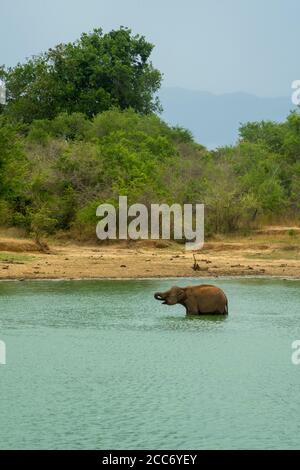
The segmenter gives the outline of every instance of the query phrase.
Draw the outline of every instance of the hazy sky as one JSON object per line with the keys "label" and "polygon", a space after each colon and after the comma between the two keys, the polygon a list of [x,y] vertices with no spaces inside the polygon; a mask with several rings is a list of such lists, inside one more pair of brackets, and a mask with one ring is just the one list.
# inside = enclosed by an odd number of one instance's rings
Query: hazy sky
{"label": "hazy sky", "polygon": [[240,91],[244,91],[264,96],[291,95],[291,81],[300,78],[300,63],[298,51],[300,40],[300,0],[113,0],[0,0],[0,64],[13,65],[60,42],[72,41],[79,37],[80,33],[101,26],[106,32],[121,25],[130,27],[135,33],[142,34],[156,46],[151,60],[164,74],[164,85],[181,87],[218,93]]}

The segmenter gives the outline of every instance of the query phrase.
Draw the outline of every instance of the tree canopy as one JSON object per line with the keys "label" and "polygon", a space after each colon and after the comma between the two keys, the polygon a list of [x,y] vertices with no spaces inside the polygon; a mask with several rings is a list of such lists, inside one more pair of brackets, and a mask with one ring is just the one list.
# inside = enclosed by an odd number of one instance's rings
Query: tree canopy
{"label": "tree canopy", "polygon": [[52,119],[62,112],[73,113],[80,112],[91,118],[97,114],[113,107],[118,107],[122,109],[131,108],[140,114],[145,114],[160,110],[159,102],[155,94],[160,86],[162,77],[160,72],[154,68],[149,59],[154,46],[148,42],[143,36],[133,35],[130,29],[122,28],[104,34],[102,29],[96,29],[89,34],[85,33],[81,35],[80,39],[72,43],[60,44],[44,53],[33,57],[23,64],[19,64],[12,68],[1,68],[0,77],[5,78],[7,93],[7,105],[4,111],[12,120],[30,123],[36,119]]}

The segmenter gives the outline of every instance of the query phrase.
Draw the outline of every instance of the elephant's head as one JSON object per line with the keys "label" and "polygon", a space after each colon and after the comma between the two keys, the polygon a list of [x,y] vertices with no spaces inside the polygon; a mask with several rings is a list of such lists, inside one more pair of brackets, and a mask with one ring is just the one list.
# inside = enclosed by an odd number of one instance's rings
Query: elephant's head
{"label": "elephant's head", "polygon": [[154,299],[162,301],[163,304],[170,305],[174,305],[181,302],[185,300],[185,289],[176,286],[174,287],[173,287],[169,290],[165,292],[158,292],[154,294]]}

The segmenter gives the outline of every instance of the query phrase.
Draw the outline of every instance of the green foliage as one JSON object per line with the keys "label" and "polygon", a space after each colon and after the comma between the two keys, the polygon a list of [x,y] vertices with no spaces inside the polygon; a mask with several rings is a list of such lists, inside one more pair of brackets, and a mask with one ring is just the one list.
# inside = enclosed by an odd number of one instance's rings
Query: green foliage
{"label": "green foliage", "polygon": [[53,232],[56,225],[57,221],[47,206],[43,206],[36,210],[30,210],[29,214],[30,216],[30,226],[31,230],[34,235],[36,240],[40,241],[41,237],[45,235]]}
{"label": "green foliage", "polygon": [[285,124],[285,133],[283,141],[283,149],[284,153],[288,158],[292,162],[300,162],[300,115],[294,112],[289,115]]}
{"label": "green foliage", "polygon": [[26,158],[22,148],[21,140],[15,128],[4,119],[0,117],[0,198],[4,197],[8,200],[12,200],[18,196],[23,186],[22,178],[26,171]]}
{"label": "green foliage", "polygon": [[6,200],[2,199],[0,199],[0,223],[2,226],[6,226],[11,224],[12,222],[12,216],[11,209],[8,202]]}
{"label": "green foliage", "polygon": [[[15,68],[2,69],[0,75],[5,79],[7,91],[7,101],[6,114],[13,120],[28,123],[40,119],[52,119],[61,113],[82,113],[91,118],[97,114],[116,106],[122,109],[132,108],[137,112],[145,114],[159,110],[160,106],[155,94],[160,87],[162,77],[159,71],[154,68],[149,60],[153,47],[143,36],[133,35],[129,29],[122,28],[105,34],[99,28],[88,34],[82,34],[79,40],[73,43],[60,44],[44,53],[33,57],[23,64],[18,64]],[[74,116],[75,121],[79,117]]]}
{"label": "green foliage", "polygon": [[52,120],[46,119],[39,119],[32,122],[28,132],[28,139],[35,143],[46,144],[51,136],[67,140],[83,140],[86,136],[91,126],[90,122],[84,114],[80,113],[75,113],[71,114],[65,113],[61,113]]}
{"label": "green foliage", "polygon": [[285,132],[284,125],[273,122],[267,121],[260,122],[253,122],[247,123],[241,126],[239,130],[240,134],[241,140],[256,144],[261,144],[265,146],[268,150],[272,152],[279,153],[282,151]]}
{"label": "green foliage", "polygon": [[96,226],[98,222],[96,215],[96,211],[97,207],[101,204],[100,200],[96,199],[89,202],[85,205],[77,210],[74,220],[71,225],[71,232],[74,237],[82,241],[90,239],[95,237],[96,230]]}
{"label": "green foliage", "polygon": [[[90,121],[81,113],[63,113],[52,119],[35,120],[24,132],[24,128],[15,128],[2,117],[0,130],[1,182],[0,215],[3,223],[23,226],[37,238],[63,230],[82,240],[95,238],[96,209],[99,204],[106,202],[117,204],[119,195],[127,195],[129,204],[139,202],[148,206],[152,203],[204,203],[206,208],[206,233],[229,232],[254,226],[261,217],[280,217],[284,214],[300,215],[300,163],[297,155],[298,115],[291,115],[284,124],[278,124],[280,131],[276,132],[275,124],[268,125],[249,124],[243,127],[243,137],[235,147],[226,147],[210,152],[194,142],[189,132],[179,128],[171,128],[154,114],[144,115],[136,113],[133,109],[121,110],[114,108],[96,116]],[[280,135],[282,145],[275,145],[273,135]],[[255,138],[254,128],[261,134],[259,138]]]}
{"label": "green foliage", "polygon": [[153,203],[205,203],[206,233],[229,232],[254,226],[262,219],[279,220],[282,215],[295,219],[300,217],[300,114],[293,111],[282,124],[266,121],[247,123],[240,127],[240,139],[235,146],[209,151],[194,141],[191,132],[180,127],[170,127],[153,112],[160,108],[155,96],[162,77],[149,60],[153,46],[140,36],[133,36],[130,30],[122,28],[104,35],[101,29],[82,35],[76,43],[62,44],[11,69],[0,68],[0,77],[5,78],[8,95],[8,105],[0,110],[0,223],[25,227],[38,240],[45,235],[65,231],[83,240],[95,237],[97,205],[106,202],[117,204],[119,195],[127,195],[129,204],[140,202],[149,206]]}

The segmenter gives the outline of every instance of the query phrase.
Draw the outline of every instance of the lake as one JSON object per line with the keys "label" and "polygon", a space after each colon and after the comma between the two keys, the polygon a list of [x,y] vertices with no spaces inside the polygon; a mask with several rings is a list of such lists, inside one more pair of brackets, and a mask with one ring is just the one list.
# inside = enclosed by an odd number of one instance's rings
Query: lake
{"label": "lake", "polygon": [[9,449],[277,449],[300,448],[300,367],[291,363],[292,342],[300,337],[300,281],[261,279],[221,279],[208,281],[224,289],[229,299],[229,317],[187,318],[182,306],[168,307],[153,299],[153,293],[176,284],[183,286],[202,282],[194,279],[158,280],[101,280],[0,282],[0,339],[6,342],[7,365],[0,365],[0,449]]}

